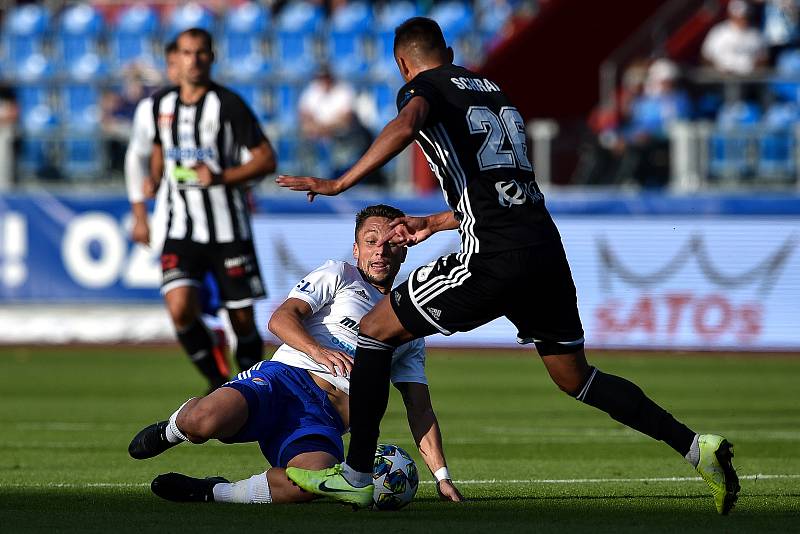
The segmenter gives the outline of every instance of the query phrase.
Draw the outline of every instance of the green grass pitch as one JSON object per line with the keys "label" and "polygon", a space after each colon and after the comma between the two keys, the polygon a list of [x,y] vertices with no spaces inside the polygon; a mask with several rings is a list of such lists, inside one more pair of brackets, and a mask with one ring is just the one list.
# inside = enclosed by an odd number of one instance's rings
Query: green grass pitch
{"label": "green grass pitch", "polygon": [[433,401],[442,425],[450,468],[469,502],[459,505],[441,503],[411,441],[399,397],[394,393],[382,429],[382,441],[396,443],[416,454],[423,480],[415,502],[400,512],[356,512],[331,502],[278,506],[172,504],[154,497],[147,486],[155,475],[173,470],[197,476],[222,475],[236,480],[264,470],[265,463],[255,444],[225,446],[215,442],[200,446],[183,445],[149,461],[134,461],[127,456],[127,442],[142,426],[167,417],[182,401],[203,391],[203,382],[176,348],[128,347],[77,348],[1,348],[0,359],[0,532],[201,532],[234,531],[351,533],[364,532],[573,532],[678,531],[777,532],[796,531],[800,520],[800,395],[797,388],[800,358],[749,355],[711,356],[696,354],[596,355],[592,361],[604,370],[632,379],[657,401],[695,430],[725,434],[735,445],[735,463],[742,478],[741,497],[730,517],[717,516],[705,485],[682,459],[666,446],[620,426],[605,415],[558,392],[533,353],[492,351],[431,351],[428,366]]}

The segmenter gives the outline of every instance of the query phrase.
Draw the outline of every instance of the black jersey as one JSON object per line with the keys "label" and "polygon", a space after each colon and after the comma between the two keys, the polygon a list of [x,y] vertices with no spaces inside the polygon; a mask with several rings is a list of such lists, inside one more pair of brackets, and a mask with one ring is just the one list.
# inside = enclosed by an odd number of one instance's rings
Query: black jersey
{"label": "black jersey", "polygon": [[496,252],[520,248],[560,239],[558,232],[544,204],[544,198],[535,181],[532,165],[528,157],[523,118],[496,84],[460,66],[448,64],[422,72],[400,89],[397,99],[398,112],[416,95],[425,98],[431,107],[426,121],[416,138],[441,186],[446,200],[459,222],[462,253],[468,254]]}
{"label": "black jersey", "polygon": [[171,87],[153,94],[153,116],[156,127],[154,141],[163,150],[166,185],[169,189],[167,200],[169,213],[168,218],[167,239],[189,240],[201,243],[225,243],[252,240],[245,188],[243,184],[232,185],[218,184],[207,187],[201,187],[192,168],[202,161],[215,175],[227,168],[241,165],[244,150],[260,145],[266,138],[253,112],[237,94],[217,84],[212,84],[208,91],[195,104],[185,104],[180,100],[178,87]]}

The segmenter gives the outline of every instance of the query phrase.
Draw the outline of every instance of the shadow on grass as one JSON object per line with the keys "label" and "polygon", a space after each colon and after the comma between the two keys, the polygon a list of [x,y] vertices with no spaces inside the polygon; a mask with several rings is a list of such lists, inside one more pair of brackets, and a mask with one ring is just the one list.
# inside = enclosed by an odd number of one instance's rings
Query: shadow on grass
{"label": "shadow on grass", "polygon": [[458,534],[493,531],[498,532],[562,532],[566,529],[597,532],[631,532],[646,529],[650,532],[766,531],[785,532],[796,529],[800,495],[749,495],[741,499],[738,507],[730,517],[716,515],[709,497],[662,495],[569,496],[553,495],[540,496],[480,497],[457,506],[429,498],[416,500],[411,506],[398,512],[353,511],[336,503],[320,501],[304,505],[250,505],[179,504],[166,502],[149,495],[145,490],[53,490],[5,489],[0,487],[0,523],[3,532],[137,532],[171,532],[177,530],[190,533],[264,529],[271,533],[286,532],[358,533],[389,529],[393,532],[438,532],[457,529]]}

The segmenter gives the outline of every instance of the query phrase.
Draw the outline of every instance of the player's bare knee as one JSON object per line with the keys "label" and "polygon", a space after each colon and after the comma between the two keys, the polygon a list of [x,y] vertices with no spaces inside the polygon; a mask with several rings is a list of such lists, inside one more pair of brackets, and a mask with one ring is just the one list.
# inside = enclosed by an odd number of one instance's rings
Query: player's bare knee
{"label": "player's bare knee", "polygon": [[194,443],[202,443],[210,439],[215,437],[217,430],[219,426],[216,413],[208,403],[199,402],[190,409],[181,411],[177,419],[177,425],[186,436]]}

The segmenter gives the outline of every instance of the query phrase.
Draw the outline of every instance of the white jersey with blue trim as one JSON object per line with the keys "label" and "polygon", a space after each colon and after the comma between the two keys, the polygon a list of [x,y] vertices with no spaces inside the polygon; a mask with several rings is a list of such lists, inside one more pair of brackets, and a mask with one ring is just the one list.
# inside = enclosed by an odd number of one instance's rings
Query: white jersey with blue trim
{"label": "white jersey with blue trim", "polygon": [[[345,262],[329,260],[306,276],[290,292],[288,297],[299,299],[309,304],[313,313],[303,322],[308,333],[324,347],[355,355],[360,319],[385,296],[366,281],[356,267]],[[391,373],[391,383],[410,382],[428,384],[424,371],[425,357],[424,339],[418,339],[398,347],[393,354]],[[311,359],[308,355],[283,343],[275,352],[271,359],[291,366],[308,370],[349,395],[349,377],[333,376],[327,368]]]}

